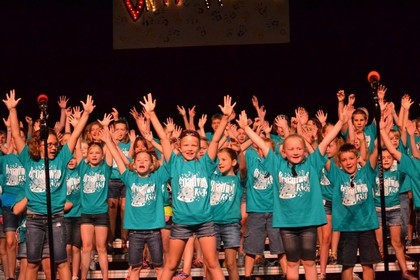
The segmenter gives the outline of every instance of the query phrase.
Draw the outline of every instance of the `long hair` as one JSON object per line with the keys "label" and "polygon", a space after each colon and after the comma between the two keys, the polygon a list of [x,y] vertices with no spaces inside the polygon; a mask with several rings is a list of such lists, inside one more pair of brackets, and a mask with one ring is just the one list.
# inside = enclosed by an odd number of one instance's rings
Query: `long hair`
{"label": "long hair", "polygon": [[[29,139],[27,143],[29,151],[30,158],[35,161],[39,161],[41,158],[41,150],[40,144],[44,141],[42,140],[41,139],[41,130],[38,130],[33,133],[31,138]],[[54,130],[52,129],[48,129],[48,136],[52,135],[57,138],[57,136]]]}

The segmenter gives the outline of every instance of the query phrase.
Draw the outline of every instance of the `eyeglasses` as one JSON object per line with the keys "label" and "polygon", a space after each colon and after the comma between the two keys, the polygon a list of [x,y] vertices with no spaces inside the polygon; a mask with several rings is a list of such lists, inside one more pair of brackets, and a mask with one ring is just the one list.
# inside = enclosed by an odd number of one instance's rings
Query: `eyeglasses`
{"label": "eyeglasses", "polygon": [[59,144],[57,143],[47,143],[47,147],[50,148],[54,148],[52,147],[58,148],[59,146]]}
{"label": "eyeglasses", "polygon": [[354,174],[350,176],[350,187],[353,188],[355,187],[355,185],[354,181],[355,175]]}

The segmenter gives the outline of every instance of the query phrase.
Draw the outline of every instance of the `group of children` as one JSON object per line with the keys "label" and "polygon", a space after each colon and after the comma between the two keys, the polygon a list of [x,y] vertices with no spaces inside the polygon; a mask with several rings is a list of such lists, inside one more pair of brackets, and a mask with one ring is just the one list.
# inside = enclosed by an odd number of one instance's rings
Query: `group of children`
{"label": "group of children", "polygon": [[[184,128],[176,125],[170,117],[164,123],[158,118],[156,101],[150,93],[140,101],[142,113],[133,108],[129,113],[134,117],[140,137],[115,110],[101,119],[88,124],[88,119],[95,107],[90,95],[81,107],[67,108],[67,98],[60,98],[61,118],[54,128],[31,125],[30,136],[25,135],[19,122],[16,108],[20,101],[12,89],[3,101],[10,113],[5,123],[8,132],[0,161],[2,180],[3,229],[6,235],[6,271],[7,279],[14,279],[16,251],[21,262],[20,279],[36,279],[42,261],[44,271],[57,269],[60,279],[87,279],[93,249],[97,250],[103,279],[108,279],[107,246],[115,236],[117,208],[121,203],[124,242],[128,240],[128,259],[130,279],[139,279],[146,246],[158,279],[168,280],[174,277],[190,240],[196,238],[201,249],[206,277],[216,280],[225,278],[219,262],[219,251],[224,250],[226,267],[230,279],[239,280],[237,256],[245,253],[245,278],[250,279],[255,261],[264,254],[265,240],[268,235],[271,254],[276,254],[285,279],[299,279],[299,266],[303,265],[306,279],[326,279],[326,266],[330,259],[343,265],[342,279],[353,279],[353,269],[356,263],[362,263],[364,279],[374,279],[374,265],[380,261],[383,254],[381,230],[381,213],[377,137],[382,137],[382,159],[387,227],[404,279],[417,279],[407,271],[403,241],[411,211],[408,201],[412,198],[415,209],[420,209],[419,170],[412,167],[419,166],[420,120],[415,123],[409,120],[409,109],[413,102],[407,94],[403,96],[398,115],[393,104],[385,100],[386,87],[380,86],[378,92],[382,118],[379,124],[374,121],[369,125],[367,109],[354,107],[355,95],[351,94],[346,105],[344,91],[337,92],[339,120],[334,124],[327,122],[327,114],[319,110],[312,119],[304,108],[298,107],[293,117],[278,115],[271,126],[265,119],[265,109],[254,95],[252,102],[258,116],[254,120],[248,119],[249,112],[235,113],[236,102],[229,96],[225,96],[219,113],[211,118],[212,133],[204,131],[207,116],[203,115],[195,126],[195,107],[189,110],[189,119],[183,106],[178,106],[179,113],[183,116]],[[49,268],[46,191],[46,177],[51,191],[55,268]],[[320,274],[316,268],[317,243],[319,243]],[[20,227],[19,247],[15,241],[15,230]],[[177,278],[192,277],[185,273]],[[46,161],[49,172],[45,174]]]}

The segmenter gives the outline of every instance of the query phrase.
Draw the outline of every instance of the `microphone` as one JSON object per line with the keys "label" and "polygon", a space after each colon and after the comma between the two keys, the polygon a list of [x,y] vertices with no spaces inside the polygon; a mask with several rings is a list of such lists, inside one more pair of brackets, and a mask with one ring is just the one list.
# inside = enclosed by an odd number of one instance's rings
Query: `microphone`
{"label": "microphone", "polygon": [[48,96],[45,94],[40,94],[37,98],[37,102],[39,106],[40,109],[43,110],[47,109],[48,105],[47,106],[48,102]]}
{"label": "microphone", "polygon": [[377,88],[378,85],[380,80],[380,74],[376,71],[370,71],[368,74],[367,79],[369,83],[370,83],[372,88]]}

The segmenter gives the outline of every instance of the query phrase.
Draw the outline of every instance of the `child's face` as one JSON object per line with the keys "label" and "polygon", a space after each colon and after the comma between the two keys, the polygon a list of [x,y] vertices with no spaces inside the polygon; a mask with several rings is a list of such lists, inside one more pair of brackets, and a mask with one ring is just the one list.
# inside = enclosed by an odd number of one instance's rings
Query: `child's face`
{"label": "child's face", "polygon": [[149,174],[153,169],[153,162],[150,155],[146,152],[141,152],[136,155],[133,166],[137,172],[140,176],[145,176]]}
{"label": "child's face", "polygon": [[127,135],[128,131],[127,130],[127,126],[123,123],[116,123],[114,127],[115,137],[115,139],[119,141],[123,140],[123,138]]}
{"label": "child's face", "polygon": [[393,132],[389,133],[389,137],[392,144],[396,149],[399,145],[400,138],[398,134],[399,133],[391,133]]}
{"label": "child's face", "polygon": [[232,159],[229,153],[225,151],[222,151],[217,154],[219,162],[218,167],[219,171],[223,174],[228,174],[231,170],[233,173],[233,168],[237,163],[236,159]]}
{"label": "child's face", "polygon": [[200,140],[200,149],[198,155],[199,159],[200,158],[205,154],[207,150],[209,145],[207,141],[203,140]]}
{"label": "child's face", "polygon": [[305,154],[305,148],[304,144],[301,139],[292,137],[292,138],[285,139],[287,140],[283,143],[283,148],[282,152],[289,162],[293,164],[297,164],[303,161]]}
{"label": "child's face", "polygon": [[[57,155],[59,147],[59,145],[57,137],[54,135],[50,134],[47,139],[47,148],[48,154],[47,152],[48,157],[50,160],[54,159]],[[41,156],[42,157],[44,157],[45,153],[44,152],[44,141],[41,141],[39,148],[40,148]]]}
{"label": "child's face", "polygon": [[353,174],[356,172],[357,168],[357,155],[353,152],[349,152],[351,151],[347,152],[344,152],[340,154],[339,159],[340,164],[344,171],[349,174]]}
{"label": "child's face", "polygon": [[142,151],[146,151],[147,149],[147,148],[142,141],[138,141],[137,140],[136,145],[134,148],[134,153],[138,153]]}
{"label": "child's face", "polygon": [[90,129],[90,133],[91,133],[92,140],[96,141],[94,142],[100,141],[100,139],[99,132],[101,128],[100,127],[98,124],[93,124]]}
{"label": "child's face", "polygon": [[239,143],[243,143],[247,140],[247,136],[244,130],[245,129],[239,128],[237,131],[237,136],[236,136]]}
{"label": "child's face", "polygon": [[383,167],[385,170],[389,170],[391,167],[393,163],[394,159],[391,154],[387,150],[383,150],[382,153],[382,157]]}
{"label": "child's face", "polygon": [[213,119],[211,123],[211,128],[212,126],[213,131],[216,131],[218,127],[220,124],[221,120],[219,119]]}
{"label": "child's face", "polygon": [[87,154],[87,158],[86,158],[90,165],[95,166],[97,166],[102,162],[104,154],[103,153],[103,149],[100,147],[96,145],[92,145],[92,146],[88,148]]}
{"label": "child's face", "polygon": [[366,117],[362,114],[355,114],[353,117],[352,122],[356,131],[363,131],[363,130],[365,127],[367,122]]}
{"label": "child's face", "polygon": [[335,156],[338,151],[338,146],[337,139],[335,139],[327,146],[326,150],[326,154],[328,158],[331,158]]}
{"label": "child's face", "polygon": [[200,147],[200,141],[201,140],[196,137],[191,135],[187,135],[181,139],[179,149],[180,153],[181,153],[185,160],[189,161],[190,160],[194,160],[197,158]]}

